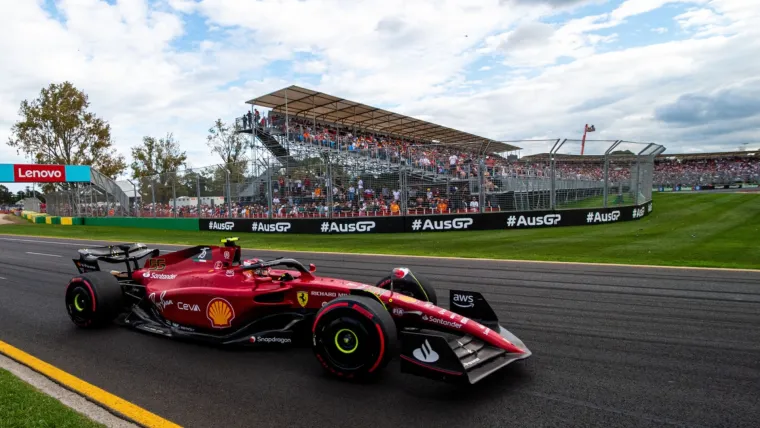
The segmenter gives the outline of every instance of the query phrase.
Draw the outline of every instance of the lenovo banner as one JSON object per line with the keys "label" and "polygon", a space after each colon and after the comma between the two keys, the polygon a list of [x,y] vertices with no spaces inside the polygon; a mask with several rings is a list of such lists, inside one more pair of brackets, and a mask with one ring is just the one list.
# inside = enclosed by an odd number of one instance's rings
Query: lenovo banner
{"label": "lenovo banner", "polygon": [[90,182],[91,178],[90,175],[91,171],[89,166],[65,165],[22,164],[0,164],[0,182],[39,183],[83,182]]}

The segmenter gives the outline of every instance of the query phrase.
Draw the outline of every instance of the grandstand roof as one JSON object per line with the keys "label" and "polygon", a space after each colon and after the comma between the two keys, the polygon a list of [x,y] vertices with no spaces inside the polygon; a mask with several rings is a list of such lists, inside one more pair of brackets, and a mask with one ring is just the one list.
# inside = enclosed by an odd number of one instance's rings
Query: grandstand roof
{"label": "grandstand roof", "polygon": [[446,127],[367,105],[293,85],[247,101],[248,104],[271,108],[274,112],[286,114],[286,104],[288,116],[308,118],[348,126],[354,126],[362,130],[445,145],[471,148],[479,143],[481,151],[496,152],[505,152],[522,149],[516,146]]}

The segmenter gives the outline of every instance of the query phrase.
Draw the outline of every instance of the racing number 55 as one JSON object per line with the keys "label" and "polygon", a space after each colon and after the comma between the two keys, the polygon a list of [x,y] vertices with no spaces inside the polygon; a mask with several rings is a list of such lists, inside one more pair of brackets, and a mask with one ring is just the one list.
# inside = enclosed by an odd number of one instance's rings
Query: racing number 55
{"label": "racing number 55", "polygon": [[149,262],[149,269],[152,270],[157,271],[161,271],[165,269],[166,264],[164,259],[151,259]]}

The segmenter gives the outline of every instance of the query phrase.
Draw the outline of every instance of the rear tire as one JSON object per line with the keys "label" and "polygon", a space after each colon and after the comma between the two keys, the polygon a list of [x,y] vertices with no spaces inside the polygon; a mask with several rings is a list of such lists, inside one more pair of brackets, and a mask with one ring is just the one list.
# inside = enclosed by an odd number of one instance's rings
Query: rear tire
{"label": "rear tire", "polygon": [[327,372],[339,378],[355,380],[365,380],[373,378],[383,370],[391,358],[397,347],[397,333],[395,324],[390,314],[379,301],[365,296],[346,296],[332,300],[317,313],[312,330],[314,351],[317,358]]}
{"label": "rear tire", "polygon": [[[398,292],[415,298],[424,302],[430,302],[437,306],[437,295],[435,290],[425,278],[415,274],[405,268],[405,275],[401,278],[395,277],[393,280],[394,292]],[[390,289],[392,276],[390,275],[377,282],[376,286],[385,289]]]}
{"label": "rear tire", "polygon": [[65,296],[66,307],[70,318],[74,324],[81,328],[97,328],[111,323],[119,314],[123,306],[123,295],[121,286],[116,278],[108,272],[97,271],[81,274],[71,279],[66,289]]}

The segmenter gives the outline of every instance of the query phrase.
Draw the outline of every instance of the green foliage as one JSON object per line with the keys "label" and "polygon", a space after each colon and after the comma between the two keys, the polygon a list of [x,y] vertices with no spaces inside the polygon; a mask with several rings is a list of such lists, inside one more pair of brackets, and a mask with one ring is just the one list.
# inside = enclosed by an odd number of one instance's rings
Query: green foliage
{"label": "green foliage", "polygon": [[150,136],[143,137],[142,145],[132,148],[131,152],[133,160],[131,164],[132,177],[139,182],[141,195],[144,201],[152,201],[152,191],[150,186],[154,185],[156,201],[166,203],[172,196],[172,184],[179,185],[178,171],[185,167],[187,157],[186,152],[181,151],[179,142],[174,139],[173,134],[169,133],[163,138],[157,139]]}
{"label": "green foliage", "polygon": [[[127,168],[123,156],[118,154],[113,147],[110,125],[88,110],[90,105],[87,95],[73,86],[69,81],[61,84],[52,84],[41,90],[38,98],[31,101],[25,100],[20,104],[19,115],[23,118],[13,125],[8,145],[16,149],[19,154],[23,153],[31,157],[40,164],[89,165],[108,177],[115,178]],[[45,185],[48,190],[52,185]]]}
{"label": "green foliage", "polygon": [[209,129],[209,134],[207,138],[208,144],[213,154],[217,154],[221,159],[223,164],[230,172],[231,180],[238,181],[247,172],[248,160],[245,154],[248,145],[244,136],[239,131],[236,125],[232,127],[224,123],[221,119],[217,119],[212,128]]}
{"label": "green foliage", "polygon": [[16,201],[13,194],[6,186],[2,185],[0,185],[0,204],[11,204],[16,202]]}

